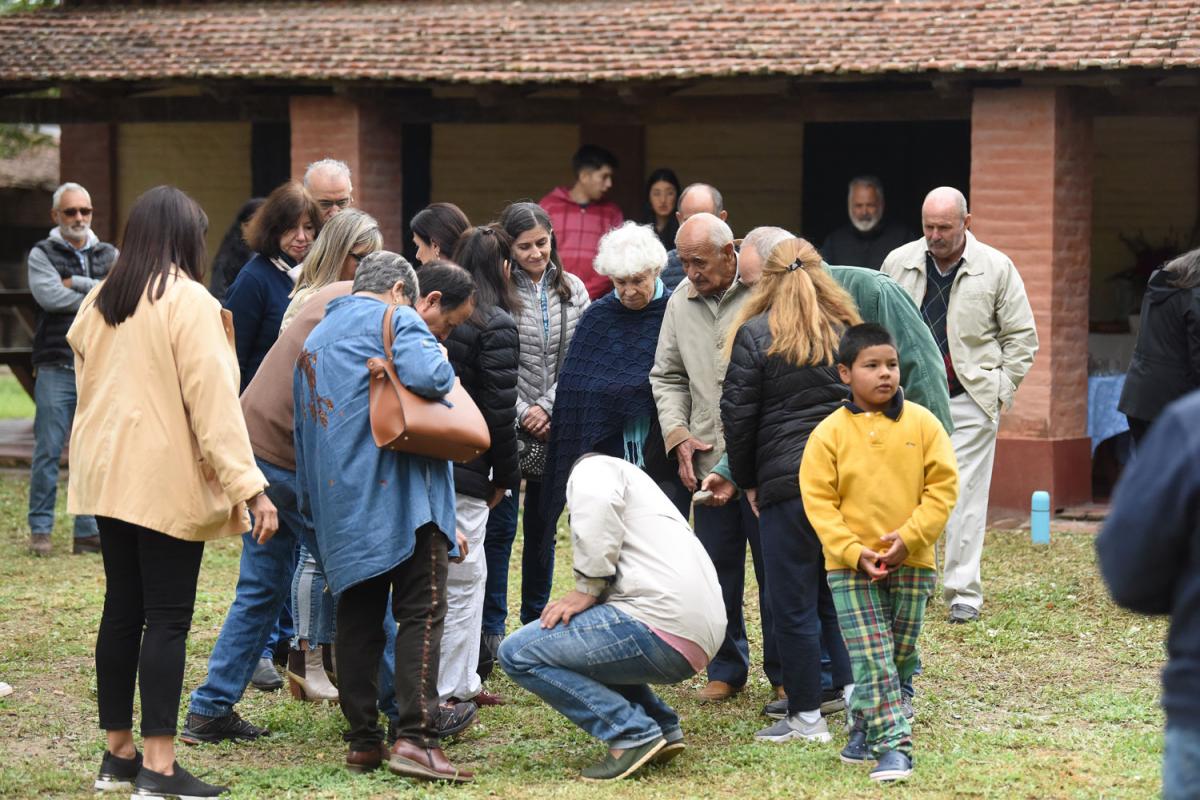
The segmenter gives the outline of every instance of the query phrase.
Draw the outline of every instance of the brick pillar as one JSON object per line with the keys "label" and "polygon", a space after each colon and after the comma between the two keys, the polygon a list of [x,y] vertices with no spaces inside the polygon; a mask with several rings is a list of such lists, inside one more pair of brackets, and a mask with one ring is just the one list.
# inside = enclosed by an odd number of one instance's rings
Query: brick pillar
{"label": "brick pillar", "polygon": [[[75,182],[87,188],[94,208],[93,229],[102,241],[114,242],[117,235],[116,222],[119,218],[117,202],[116,126],[108,123],[90,123],[86,124],[66,124],[61,127],[60,148],[60,182]],[[51,224],[47,207],[45,217],[48,229]]]}
{"label": "brick pillar", "polygon": [[382,230],[385,248],[397,252],[404,252],[404,218],[411,211],[402,208],[402,141],[400,120],[373,105],[338,96],[295,96],[290,100],[291,160],[293,177],[300,180],[308,164],[326,157],[345,161],[351,168],[355,205],[375,217]]}
{"label": "brick pillar", "polygon": [[1087,424],[1088,309],[1092,200],[1091,119],[1079,109],[1069,90],[1048,88],[975,90],[972,110],[971,199],[972,227],[977,238],[1011,256],[1024,282],[1035,316],[1041,346],[1032,369],[1018,390],[1013,410],[1002,417],[990,498],[992,517],[1028,512],[1031,491],[1049,490],[1055,508],[1091,500],[1091,463]]}

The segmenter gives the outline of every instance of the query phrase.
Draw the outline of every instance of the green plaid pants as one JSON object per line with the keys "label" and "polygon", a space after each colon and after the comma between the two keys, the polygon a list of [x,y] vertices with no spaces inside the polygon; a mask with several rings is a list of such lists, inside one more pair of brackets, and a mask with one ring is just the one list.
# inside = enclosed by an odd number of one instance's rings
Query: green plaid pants
{"label": "green plaid pants", "polygon": [[868,744],[875,757],[889,750],[898,750],[911,757],[911,726],[902,713],[900,684],[911,677],[918,664],[916,645],[922,625],[926,603],[936,584],[936,570],[901,566],[879,581],[873,583],[866,574],[850,570],[829,571],[828,579],[842,634],[849,653],[855,685],[850,710],[864,720]]}

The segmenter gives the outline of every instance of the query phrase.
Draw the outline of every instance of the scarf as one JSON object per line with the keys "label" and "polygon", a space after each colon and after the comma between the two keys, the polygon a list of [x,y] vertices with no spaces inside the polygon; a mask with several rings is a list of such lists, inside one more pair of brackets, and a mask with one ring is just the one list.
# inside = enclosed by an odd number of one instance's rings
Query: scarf
{"label": "scarf", "polygon": [[624,458],[639,464],[656,407],[648,380],[668,299],[660,282],[654,299],[644,308],[635,312],[624,307],[613,293],[593,303],[579,321],[558,381],[543,487],[542,508],[547,523],[553,530],[565,504],[565,492],[570,470],[577,459],[607,439],[619,436],[624,444]]}

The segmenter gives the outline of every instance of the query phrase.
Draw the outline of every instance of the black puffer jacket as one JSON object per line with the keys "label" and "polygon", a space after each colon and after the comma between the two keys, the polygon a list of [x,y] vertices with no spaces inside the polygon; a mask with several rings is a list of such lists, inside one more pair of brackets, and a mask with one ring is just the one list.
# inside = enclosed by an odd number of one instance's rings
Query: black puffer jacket
{"label": "black puffer jacket", "polygon": [[1167,404],[1200,386],[1200,288],[1182,289],[1170,285],[1168,272],[1157,270],[1150,278],[1141,308],[1141,323],[1134,352],[1118,406],[1122,414],[1152,423]]}
{"label": "black puffer jacket", "polygon": [[457,326],[445,343],[450,362],[464,387],[480,409],[489,427],[492,447],[482,456],[468,463],[454,465],[455,492],[459,494],[489,500],[495,486],[511,489],[519,488],[520,478],[515,427],[519,338],[516,323],[508,313],[496,306],[483,312],[483,327],[478,327],[471,321]]}
{"label": "black puffer jacket", "polygon": [[849,389],[841,382],[835,365],[796,366],[775,355],[766,356],[772,341],[766,313],[753,317],[738,330],[724,383],[721,404],[721,419],[732,478],[742,488],[757,488],[759,508],[801,496],[798,475],[805,444],[812,430],[849,396]]}

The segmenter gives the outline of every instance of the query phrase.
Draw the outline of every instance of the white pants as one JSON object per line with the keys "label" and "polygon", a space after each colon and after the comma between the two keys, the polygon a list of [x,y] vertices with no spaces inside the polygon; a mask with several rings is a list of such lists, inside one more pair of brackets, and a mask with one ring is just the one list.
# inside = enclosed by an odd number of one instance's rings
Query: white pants
{"label": "white pants", "polygon": [[958,501],[950,516],[945,530],[944,595],[947,605],[962,604],[979,610],[983,603],[980,564],[985,535],[988,501],[993,465],[998,422],[990,418],[966,392],[950,399],[950,410],[955,429],[951,437],[956,457],[959,475],[959,490]]}
{"label": "white pants", "polygon": [[440,701],[453,697],[464,701],[475,696],[481,689],[481,682],[477,674],[487,567],[484,551],[484,539],[489,512],[485,500],[456,494],[456,513],[458,529],[468,541],[468,554],[462,563],[449,563],[447,571],[446,598],[446,613],[442,640],[438,682]]}

